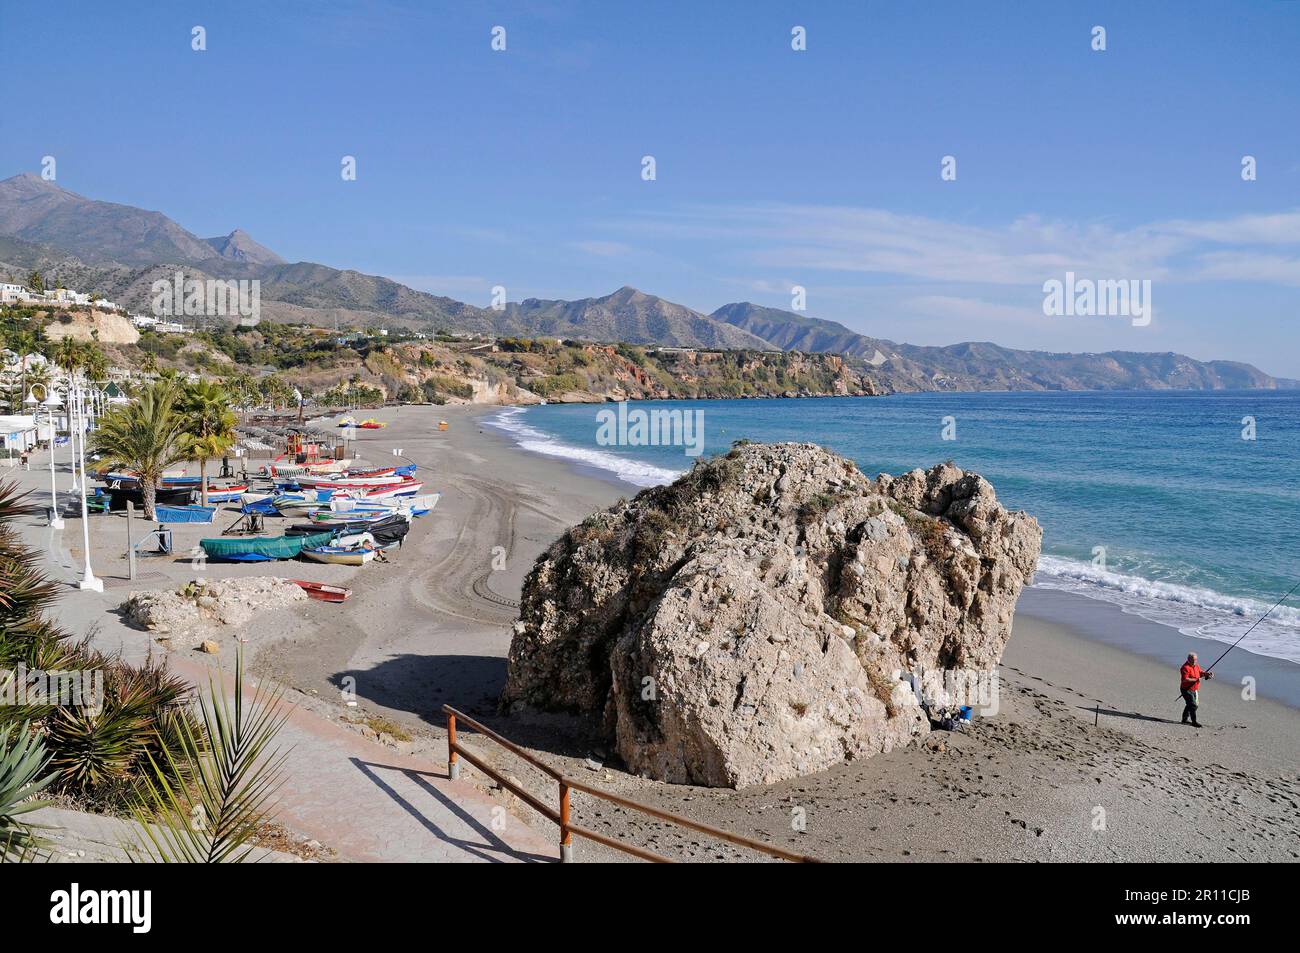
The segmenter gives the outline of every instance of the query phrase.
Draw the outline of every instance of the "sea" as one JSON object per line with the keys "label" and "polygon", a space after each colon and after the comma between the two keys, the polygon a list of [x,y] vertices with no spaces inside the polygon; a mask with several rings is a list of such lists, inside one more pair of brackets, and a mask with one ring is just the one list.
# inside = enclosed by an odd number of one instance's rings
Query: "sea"
{"label": "sea", "polygon": [[[899,473],[949,460],[990,480],[1004,506],[1034,514],[1045,531],[1035,586],[1086,595],[1197,637],[1232,643],[1300,581],[1300,391],[1233,392],[932,393],[853,398],[633,402],[628,409],[700,411],[703,456],[726,452],[735,440],[814,442],[853,459],[866,474]],[[558,457],[636,488],[671,482],[697,460],[682,446],[607,445],[598,414],[613,404],[507,407],[486,420],[530,452]],[[1300,664],[1300,589],[1256,626],[1240,645],[1253,652]]]}

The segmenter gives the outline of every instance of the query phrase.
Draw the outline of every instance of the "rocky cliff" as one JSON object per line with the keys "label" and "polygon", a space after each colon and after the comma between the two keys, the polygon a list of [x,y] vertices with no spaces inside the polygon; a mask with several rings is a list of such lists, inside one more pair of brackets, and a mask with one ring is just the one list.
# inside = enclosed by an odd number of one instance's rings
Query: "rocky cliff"
{"label": "rocky cliff", "polygon": [[630,770],[667,781],[722,786],[771,783],[891,749],[930,728],[902,677],[907,673],[994,668],[1008,639],[1016,599],[1035,569],[1042,533],[1034,518],[1002,508],[989,482],[949,464],[871,482],[849,461],[811,444],[740,445],[725,456],[699,463],[674,484],[644,491],[571,529],[540,558],[525,582],[520,618],[515,627],[501,707],[573,711],[599,719]]}

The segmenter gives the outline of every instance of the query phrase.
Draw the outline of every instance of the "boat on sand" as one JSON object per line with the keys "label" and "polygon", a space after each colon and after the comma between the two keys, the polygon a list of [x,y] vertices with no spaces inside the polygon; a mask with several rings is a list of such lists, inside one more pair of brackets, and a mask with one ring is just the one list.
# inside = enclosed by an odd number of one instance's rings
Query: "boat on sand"
{"label": "boat on sand", "polygon": [[335,603],[341,603],[351,596],[351,589],[346,587],[331,585],[319,582],[295,579],[291,581],[300,587],[312,598],[323,601]]}
{"label": "boat on sand", "polygon": [[334,536],[333,532],[325,531],[317,534],[291,536],[202,539],[200,545],[209,559],[228,561],[267,561],[293,558],[302,553],[304,549],[329,545]]}
{"label": "boat on sand", "polygon": [[378,550],[368,543],[354,546],[322,546],[302,550],[302,557],[317,562],[342,565],[361,566],[367,564],[375,558]]}

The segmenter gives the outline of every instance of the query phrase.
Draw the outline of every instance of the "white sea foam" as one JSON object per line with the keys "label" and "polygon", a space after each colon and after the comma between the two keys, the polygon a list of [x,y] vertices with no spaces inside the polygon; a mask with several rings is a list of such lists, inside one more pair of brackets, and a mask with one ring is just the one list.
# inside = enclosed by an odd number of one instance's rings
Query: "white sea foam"
{"label": "white sea foam", "polygon": [[[1115,604],[1124,610],[1149,620],[1175,627],[1184,634],[1232,644],[1273,605],[1249,598],[1230,596],[1208,589],[1151,580],[1101,569],[1087,562],[1042,555],[1034,585],[1039,588],[1069,591]],[[1279,606],[1242,641],[1241,647],[1255,653],[1300,663],[1300,610],[1287,606]]]}
{"label": "white sea foam", "polygon": [[526,408],[510,407],[484,422],[511,435],[523,450],[565,459],[612,473],[624,482],[640,487],[648,487],[670,483],[684,472],[655,466],[606,451],[579,447],[567,444],[524,423],[521,416]]}

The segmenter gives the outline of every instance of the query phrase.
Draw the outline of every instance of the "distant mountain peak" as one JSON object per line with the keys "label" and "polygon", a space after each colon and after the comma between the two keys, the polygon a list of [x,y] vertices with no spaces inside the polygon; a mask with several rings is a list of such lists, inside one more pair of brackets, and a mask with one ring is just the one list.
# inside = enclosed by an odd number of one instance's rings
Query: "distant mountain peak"
{"label": "distant mountain peak", "polygon": [[255,264],[284,264],[285,260],[277,254],[254,240],[247,232],[237,228],[225,236],[205,239],[206,243],[214,249],[222,258]]}
{"label": "distant mountain peak", "polygon": [[16,195],[25,196],[47,195],[74,198],[80,197],[58,185],[56,182],[47,180],[41,176],[30,172],[24,172],[0,181],[0,192]]}
{"label": "distant mountain peak", "polygon": [[90,199],[70,191],[29,171],[0,181],[0,236],[9,236],[24,241],[58,247],[90,263],[116,262],[129,265],[180,264],[217,260],[256,265],[280,265],[285,261],[238,229],[220,238],[206,240],[198,238],[162,213],[114,203]]}

